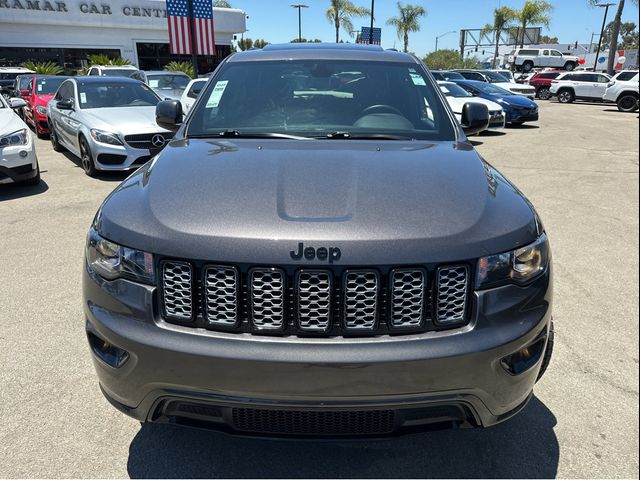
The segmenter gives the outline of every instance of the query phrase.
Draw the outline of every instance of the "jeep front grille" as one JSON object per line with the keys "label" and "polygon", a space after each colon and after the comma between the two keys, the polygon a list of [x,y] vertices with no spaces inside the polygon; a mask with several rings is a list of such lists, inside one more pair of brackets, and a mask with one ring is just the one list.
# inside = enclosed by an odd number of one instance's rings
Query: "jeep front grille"
{"label": "jeep front grille", "polygon": [[250,275],[251,317],[254,327],[260,330],[278,330],[283,328],[285,319],[284,308],[284,272],[276,269],[257,269],[252,271]]}
{"label": "jeep front grille", "polygon": [[466,265],[420,268],[416,267],[347,269],[341,266],[322,269],[305,269],[215,265],[175,260],[160,261],[160,312],[167,321],[200,328],[238,332],[275,335],[354,336],[409,333],[432,330],[465,324],[469,317],[470,269]]}
{"label": "jeep front grille", "polygon": [[207,266],[204,271],[203,283],[204,289],[204,300],[205,304],[204,315],[207,322],[214,325],[233,326],[237,323],[238,317],[238,274],[236,269],[232,267],[216,266]]}
{"label": "jeep front grille", "polygon": [[391,281],[391,321],[393,326],[401,328],[410,327],[419,327],[424,319],[424,312],[426,305],[426,285],[425,272],[420,269],[410,269],[408,270],[396,270],[392,272]]}
{"label": "jeep front grille", "polygon": [[164,303],[163,304],[164,313],[167,318],[179,320],[191,320],[193,315],[193,310],[192,303],[193,277],[192,268],[190,264],[183,262],[172,262],[164,262],[162,269],[162,287]]}
{"label": "jeep front grille", "polygon": [[443,325],[461,322],[465,318],[467,298],[468,278],[468,268],[465,266],[454,266],[450,267],[439,268],[436,275],[437,287],[436,320],[439,324]]}

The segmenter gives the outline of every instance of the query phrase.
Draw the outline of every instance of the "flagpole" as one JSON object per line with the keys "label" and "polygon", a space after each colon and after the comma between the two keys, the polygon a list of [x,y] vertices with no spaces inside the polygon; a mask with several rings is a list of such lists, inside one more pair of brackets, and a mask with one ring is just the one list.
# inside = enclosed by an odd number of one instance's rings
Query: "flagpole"
{"label": "flagpole", "polygon": [[187,0],[189,19],[190,42],[192,57],[192,64],[194,71],[194,78],[198,78],[198,69],[197,48],[195,34],[195,18],[193,4],[193,0]]}

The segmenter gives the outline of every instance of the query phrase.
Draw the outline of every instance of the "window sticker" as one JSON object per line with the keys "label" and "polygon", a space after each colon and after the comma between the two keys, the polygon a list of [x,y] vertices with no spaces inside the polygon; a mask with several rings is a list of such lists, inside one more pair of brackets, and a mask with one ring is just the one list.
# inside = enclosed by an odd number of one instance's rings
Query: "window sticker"
{"label": "window sticker", "polygon": [[149,87],[154,88],[158,88],[159,82],[159,80],[152,79],[150,80],[149,81]]}
{"label": "window sticker", "polygon": [[41,92],[43,88],[43,84],[38,84],[37,87],[37,91],[40,92]]}
{"label": "window sticker", "polygon": [[228,81],[218,81],[215,86],[206,104],[206,108],[217,108],[219,105],[221,99],[228,84]]}
{"label": "window sticker", "polygon": [[426,86],[426,83],[423,77],[419,74],[410,72],[410,75],[414,85],[419,86]]}
{"label": "window sticker", "polygon": [[87,103],[86,94],[85,92],[81,92],[80,95],[80,102],[83,104]]}

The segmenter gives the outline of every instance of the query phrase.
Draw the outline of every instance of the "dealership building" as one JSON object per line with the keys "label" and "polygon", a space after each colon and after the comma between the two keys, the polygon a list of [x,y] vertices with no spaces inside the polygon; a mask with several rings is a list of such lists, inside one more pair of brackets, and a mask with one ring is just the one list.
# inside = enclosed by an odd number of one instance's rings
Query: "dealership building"
{"label": "dealership building", "polygon": [[[87,65],[87,55],[103,53],[113,57],[120,56],[129,60],[143,70],[159,69],[171,60],[190,60],[187,56],[170,55],[165,0],[0,0],[0,66],[15,66],[29,60],[57,62],[69,72]],[[243,10],[214,8],[216,57],[199,57],[199,69],[201,73],[212,70],[219,61],[231,52],[231,43],[235,35],[246,31],[246,14]]]}

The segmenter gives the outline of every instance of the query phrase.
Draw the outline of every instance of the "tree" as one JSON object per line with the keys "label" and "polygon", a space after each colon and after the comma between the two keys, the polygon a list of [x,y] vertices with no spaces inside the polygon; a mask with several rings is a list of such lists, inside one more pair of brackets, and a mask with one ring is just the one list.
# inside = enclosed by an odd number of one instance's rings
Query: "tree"
{"label": "tree", "polygon": [[[619,38],[622,23],[621,19],[625,4],[625,0],[619,0],[618,6],[611,30],[609,42],[609,54],[607,66],[607,70],[609,74],[614,74],[614,67],[617,55],[618,36]],[[588,3],[593,6],[598,5],[598,0],[588,0]],[[638,6],[638,0],[632,0],[635,5]]]}
{"label": "tree", "polygon": [[64,70],[61,66],[54,62],[48,61],[46,62],[28,61],[22,64],[21,66],[41,75],[57,75],[62,74]]}
{"label": "tree", "polygon": [[522,9],[516,11],[517,17],[521,30],[520,47],[524,46],[526,27],[529,25],[542,25],[548,28],[550,23],[550,18],[549,13],[553,10],[553,6],[545,0],[526,0],[526,1]]}
{"label": "tree", "polygon": [[220,8],[232,8],[231,4],[228,1],[224,0],[214,0],[213,5],[213,7]]}
{"label": "tree", "polygon": [[269,44],[270,43],[263,39],[256,39],[253,44],[253,48],[263,49],[265,46]]}
{"label": "tree", "polygon": [[196,76],[194,73],[193,64],[190,62],[184,62],[172,61],[165,65],[164,70],[171,71],[176,71],[184,73],[191,78],[195,78]]}
{"label": "tree", "polygon": [[431,69],[441,69],[446,70],[458,68],[479,68],[479,63],[477,59],[473,57],[463,59],[458,51],[451,49],[440,49],[440,50],[432,52],[425,56],[423,60],[426,65]]}
{"label": "tree", "polygon": [[330,6],[326,12],[326,17],[329,22],[334,25],[336,33],[335,39],[336,43],[340,43],[340,30],[341,26],[351,37],[354,29],[352,21],[352,17],[363,17],[371,14],[367,8],[357,6],[349,0],[331,0]]}
{"label": "tree", "polygon": [[542,44],[559,44],[558,37],[553,37],[545,35],[541,35],[539,39],[539,43]]}
{"label": "tree", "polygon": [[237,46],[241,51],[245,51],[250,49],[254,47],[254,42],[252,39],[248,38],[243,38],[237,42]]}
{"label": "tree", "polygon": [[[626,22],[621,24],[617,44],[617,49],[631,49],[638,48],[638,36],[637,25],[633,22]],[[606,27],[603,34],[602,42],[604,45],[611,44],[613,26],[614,22],[610,22]]]}
{"label": "tree", "polygon": [[90,65],[114,65],[118,66],[127,65],[131,65],[130,61],[121,57],[110,57],[105,54],[92,54],[88,56],[88,60]]}
{"label": "tree", "polygon": [[291,39],[290,43],[322,43],[322,40],[318,39],[308,39],[304,38],[298,39],[300,38],[296,38],[292,40]]}
{"label": "tree", "polygon": [[408,52],[409,36],[409,32],[416,32],[420,30],[420,24],[419,19],[427,14],[426,10],[421,6],[417,6],[409,4],[405,5],[398,1],[397,5],[400,15],[397,17],[393,17],[388,20],[387,24],[395,27],[397,31],[398,39],[402,39],[404,43],[404,53]]}
{"label": "tree", "polygon": [[499,45],[501,33],[507,29],[513,26],[513,22],[518,18],[518,12],[515,10],[505,6],[494,9],[494,17],[493,24],[488,24],[481,30],[481,36],[489,32],[493,32],[495,36],[495,49],[493,61],[493,68],[496,68],[498,60]]}

